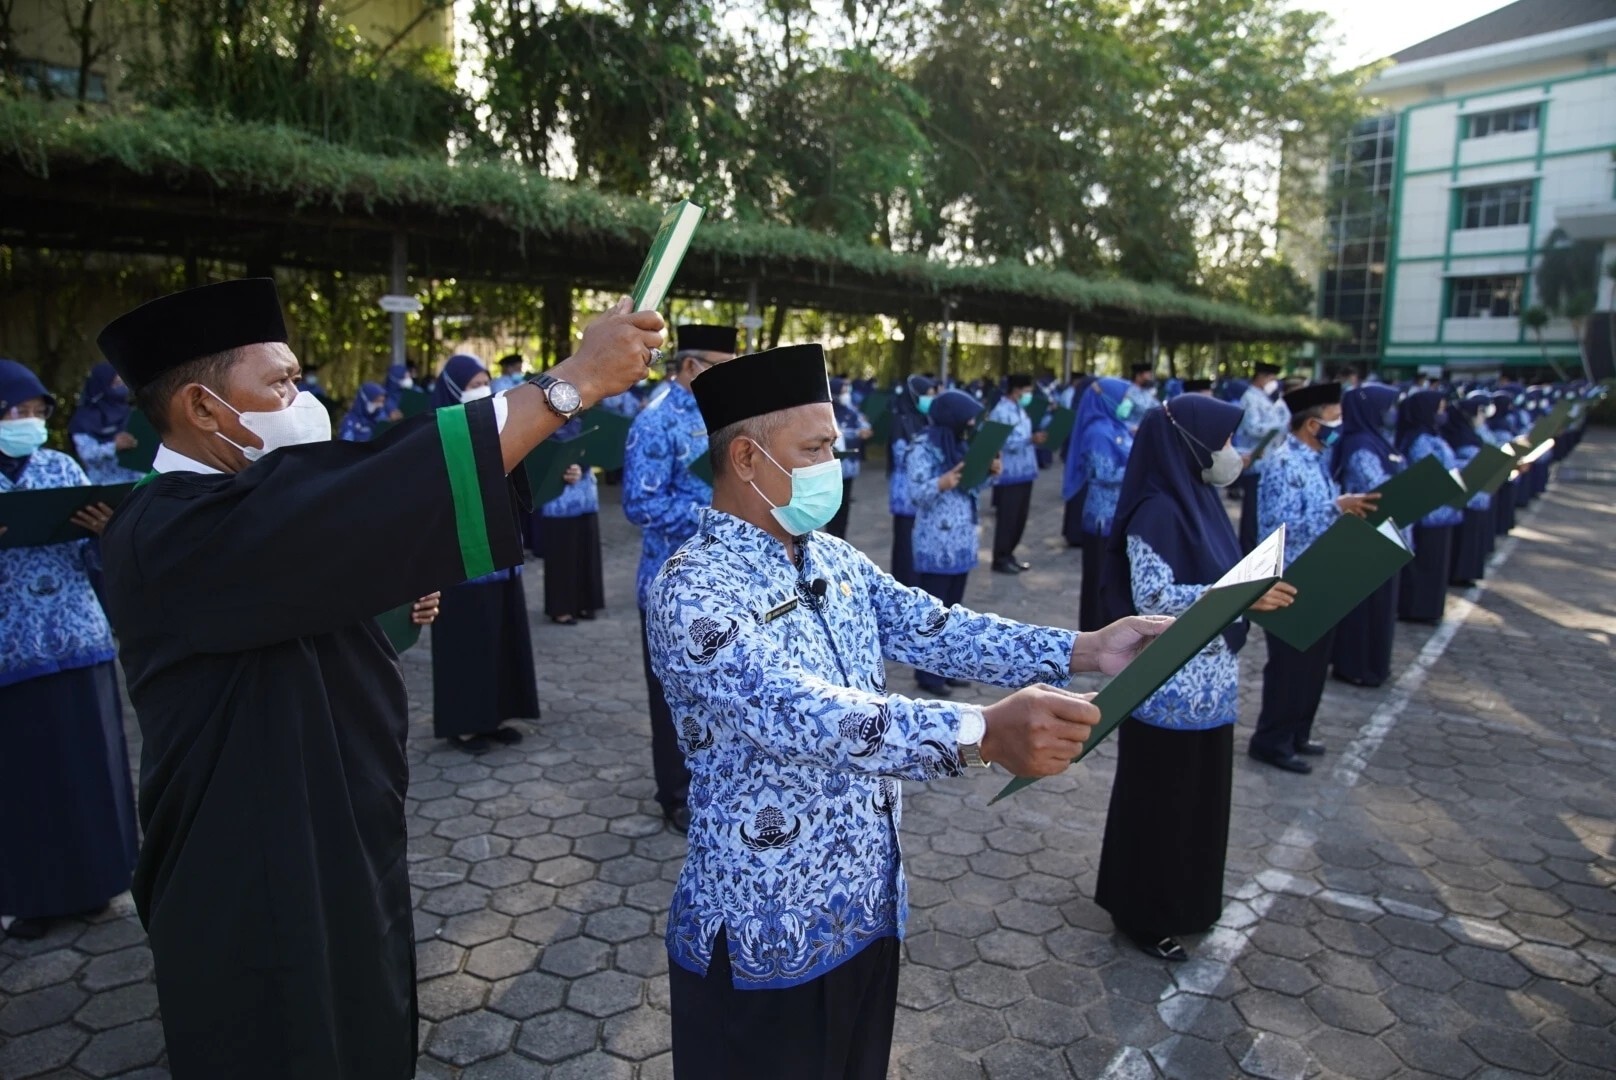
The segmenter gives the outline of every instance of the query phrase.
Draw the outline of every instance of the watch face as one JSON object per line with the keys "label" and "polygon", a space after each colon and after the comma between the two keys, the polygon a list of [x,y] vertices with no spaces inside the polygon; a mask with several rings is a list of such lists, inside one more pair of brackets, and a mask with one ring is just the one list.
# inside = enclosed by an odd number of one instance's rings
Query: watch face
{"label": "watch face", "polygon": [[581,397],[578,390],[570,383],[558,381],[551,386],[548,391],[548,398],[553,408],[562,413],[573,413],[581,407]]}

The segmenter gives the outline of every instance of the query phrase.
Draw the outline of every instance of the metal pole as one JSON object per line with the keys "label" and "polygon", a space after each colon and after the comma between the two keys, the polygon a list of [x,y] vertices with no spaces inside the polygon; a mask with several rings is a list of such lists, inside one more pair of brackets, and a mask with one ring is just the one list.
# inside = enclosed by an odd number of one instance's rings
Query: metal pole
{"label": "metal pole", "polygon": [[946,389],[949,376],[949,349],[952,332],[951,328],[952,308],[951,302],[945,300],[943,304],[942,330],[940,336],[940,352],[939,389]]}
{"label": "metal pole", "polygon": [[1062,333],[1061,343],[1062,353],[1062,385],[1069,384],[1073,373],[1074,327],[1074,316],[1069,312],[1067,318],[1065,328]]}
{"label": "metal pole", "polygon": [[[407,258],[407,235],[402,231],[394,231],[392,241],[391,292],[395,295],[404,295],[406,286]],[[390,313],[391,337],[391,362],[396,365],[406,363],[405,332],[405,314],[401,312]]]}
{"label": "metal pole", "polygon": [[1158,328],[1157,324],[1153,321],[1151,325],[1152,332],[1150,350],[1148,358],[1152,373],[1155,372],[1157,363],[1159,359],[1160,347]]}
{"label": "metal pole", "polygon": [[748,285],[747,315],[743,322],[746,333],[746,352],[750,353],[758,351],[758,345],[762,320],[758,313],[758,289],[756,280],[751,280]]}

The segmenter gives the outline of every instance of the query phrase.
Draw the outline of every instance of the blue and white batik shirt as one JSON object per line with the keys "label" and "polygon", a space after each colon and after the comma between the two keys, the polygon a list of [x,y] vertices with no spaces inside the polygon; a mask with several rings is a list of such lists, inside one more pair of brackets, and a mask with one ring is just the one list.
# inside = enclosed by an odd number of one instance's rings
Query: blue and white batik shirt
{"label": "blue and white batik shirt", "polygon": [[1290,567],[1339,517],[1341,512],[1336,503],[1342,492],[1330,473],[1331,459],[1327,452],[1311,448],[1293,435],[1287,435],[1280,447],[1271,446],[1265,456],[1268,466],[1261,474],[1258,486],[1258,516],[1259,538],[1268,536],[1283,523],[1286,527],[1285,564]]}
{"label": "blue and white batik shirt", "polygon": [[883,658],[1002,687],[1066,683],[1076,634],[943,606],[928,594],[899,585],[850,544],[822,533],[799,539],[800,565],[793,565],[779,540],[730,514],[703,510],[699,532],[668,561],[648,591],[646,616],[651,662],[664,687],[691,774],[689,852],[673,897],[666,940],[672,962],[705,975],[717,933],[727,933],[734,984],[744,990],[795,986],[825,974],[883,936],[903,936],[907,900],[898,842],[901,779],[926,780],[961,773],[957,750],[961,705],[912,699],[886,693]]}
{"label": "blue and white batik shirt", "polygon": [[709,484],[689,471],[689,466],[709,449],[706,428],[693,394],[678,383],[671,381],[632,422],[625,449],[621,504],[628,519],[642,529],[642,551],[636,578],[637,605],[644,611],[649,584],[666,560],[697,530],[701,509],[711,503],[712,490]]}

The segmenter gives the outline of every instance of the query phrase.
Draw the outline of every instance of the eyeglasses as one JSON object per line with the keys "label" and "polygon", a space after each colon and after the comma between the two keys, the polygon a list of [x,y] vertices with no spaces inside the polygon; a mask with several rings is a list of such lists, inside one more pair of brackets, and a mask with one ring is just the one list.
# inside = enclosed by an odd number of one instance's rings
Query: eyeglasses
{"label": "eyeglasses", "polygon": [[0,413],[0,419],[12,420],[19,419],[38,419],[49,420],[54,412],[54,405],[41,401],[13,406]]}

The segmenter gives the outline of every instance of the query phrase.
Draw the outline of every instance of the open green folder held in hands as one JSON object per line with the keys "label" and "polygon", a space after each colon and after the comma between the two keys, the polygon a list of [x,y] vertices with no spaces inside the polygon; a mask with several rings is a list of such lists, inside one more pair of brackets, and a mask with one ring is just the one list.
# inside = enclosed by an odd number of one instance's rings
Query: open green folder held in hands
{"label": "open green folder held in hands", "polygon": [[[1101,721],[1093,728],[1074,764],[1088,755],[1142,704],[1279,580],[1284,548],[1282,532],[1276,532],[1205,593],[1100,691],[1092,701],[1101,714]],[[1036,778],[1018,777],[1011,780],[991,801],[998,801],[1034,783]]]}
{"label": "open green folder held in hands", "polygon": [[537,448],[523,461],[528,470],[528,477],[534,508],[542,507],[562,494],[566,486],[564,475],[567,469],[574,465],[584,465],[586,459],[592,459],[598,430],[591,428],[570,439],[551,443],[553,450],[536,460]]}
{"label": "open green folder held in hands", "polygon": [[971,439],[963,463],[963,468],[957,490],[968,492],[978,487],[988,478],[992,462],[999,454],[1013,429],[1010,425],[989,421],[981,425]]}
{"label": "open green folder held in hands", "polygon": [[1376,491],[1381,497],[1376,507],[1368,513],[1367,522],[1373,526],[1389,519],[1404,525],[1414,525],[1436,508],[1453,504],[1456,499],[1462,501],[1467,496],[1463,484],[1450,473],[1435,456],[1427,456],[1382,484]]}
{"label": "open green folder held in hands", "polygon": [[682,262],[704,210],[688,200],[682,200],[669,207],[665,213],[631,294],[635,311],[656,310],[660,307]]}
{"label": "open green folder held in hands", "polygon": [[396,652],[401,654],[417,643],[423,627],[413,621],[414,601],[376,616],[376,622]]}
{"label": "open green folder held in hands", "polygon": [[1466,490],[1464,495],[1455,499],[1450,505],[1463,506],[1474,493],[1481,492],[1491,495],[1507,480],[1518,463],[1513,454],[1489,445],[1483,445],[1478,453],[1460,472],[1460,479]]}
{"label": "open green folder held in hands", "polygon": [[1284,574],[1284,580],[1298,590],[1294,603],[1289,607],[1251,615],[1252,621],[1299,651],[1306,651],[1413,558],[1392,520],[1374,526],[1352,515],[1343,515],[1310,546]]}
{"label": "open green folder held in hands", "polygon": [[6,528],[0,535],[0,549],[42,546],[85,539],[93,534],[70,521],[72,517],[81,510],[95,503],[104,503],[115,509],[133,488],[133,483],[92,485],[44,489],[28,489],[0,494],[0,525]]}

